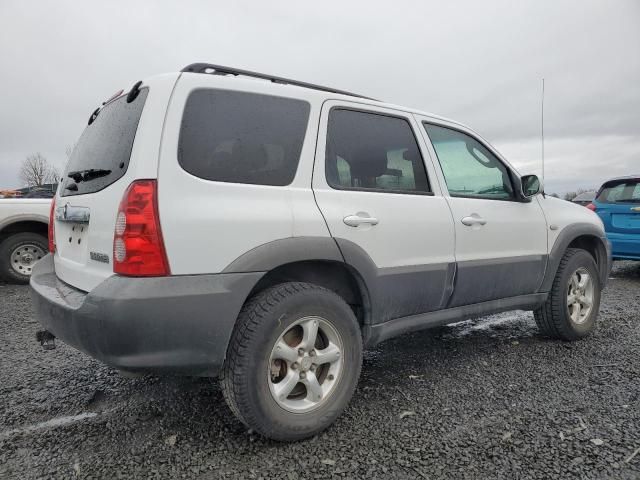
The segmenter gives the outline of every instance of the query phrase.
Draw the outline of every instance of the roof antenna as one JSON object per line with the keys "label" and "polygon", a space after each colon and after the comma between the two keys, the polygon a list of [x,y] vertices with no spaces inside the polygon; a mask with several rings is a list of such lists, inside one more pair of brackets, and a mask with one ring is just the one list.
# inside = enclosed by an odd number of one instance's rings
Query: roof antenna
{"label": "roof antenna", "polygon": [[542,192],[543,196],[545,196],[545,186],[546,188],[545,179],[545,173],[544,150],[544,104],[545,82],[543,77],[542,79],[542,88],[541,111],[541,148],[542,170],[542,187],[543,185]]}

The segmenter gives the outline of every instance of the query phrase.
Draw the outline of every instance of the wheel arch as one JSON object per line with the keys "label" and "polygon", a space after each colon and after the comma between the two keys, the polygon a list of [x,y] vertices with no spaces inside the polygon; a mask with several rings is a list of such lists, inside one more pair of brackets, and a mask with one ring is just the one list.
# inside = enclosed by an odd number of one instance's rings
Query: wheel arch
{"label": "wheel arch", "polygon": [[598,268],[600,283],[604,288],[611,268],[611,252],[609,244],[603,231],[593,224],[579,223],[567,227],[559,234],[550,252],[546,272],[540,289],[541,293],[550,291],[554,279],[562,258],[568,248],[578,248],[587,251],[594,259]]}
{"label": "wheel arch", "polygon": [[48,233],[48,222],[37,216],[22,216],[18,217],[13,217],[4,222],[0,226],[0,242],[14,234],[21,233],[36,233],[47,237]]}
{"label": "wheel arch", "polygon": [[346,263],[334,239],[330,237],[292,237],[263,244],[240,256],[225,268],[222,273],[265,272],[249,293],[245,301],[261,291],[279,283],[295,281],[311,283],[333,291],[344,299],[351,307],[361,326],[370,323],[371,311],[371,300],[366,282],[356,269]]}
{"label": "wheel arch", "polygon": [[360,325],[367,325],[370,321],[370,302],[368,290],[363,280],[353,268],[343,262],[324,260],[304,260],[281,265],[267,272],[257,283],[246,298],[250,298],[261,291],[278,284],[288,282],[304,282],[314,284],[329,289],[344,299],[347,304],[352,308]]}

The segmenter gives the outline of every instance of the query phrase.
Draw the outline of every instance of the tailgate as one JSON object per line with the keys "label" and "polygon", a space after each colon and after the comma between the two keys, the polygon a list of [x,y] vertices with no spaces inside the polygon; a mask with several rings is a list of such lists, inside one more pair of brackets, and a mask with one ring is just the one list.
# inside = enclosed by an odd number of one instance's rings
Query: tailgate
{"label": "tailgate", "polygon": [[158,147],[162,136],[163,120],[177,74],[169,74],[151,78],[143,84],[134,100],[128,103],[126,93],[106,103],[83,132],[74,149],[61,181],[57,195],[54,223],[56,248],[54,259],[56,276],[66,283],[85,292],[90,291],[107,278],[113,275],[113,242],[116,218],[119,206],[125,191],[134,180],[157,178]]}
{"label": "tailgate", "polygon": [[602,219],[605,225],[607,232],[623,234],[640,234],[640,178],[625,178],[610,181],[604,184],[595,201],[596,210]]}
{"label": "tailgate", "polygon": [[71,198],[63,197],[57,198],[54,223],[56,247],[55,264],[56,275],[66,283],[87,292],[113,274],[112,255],[115,220],[120,199],[127,186],[126,182],[118,182],[112,187],[96,193]]}
{"label": "tailgate", "polygon": [[122,95],[103,106],[85,129],[73,151],[61,182],[56,200],[55,221],[56,258],[55,267],[57,276],[68,284],[87,292],[113,273],[112,258],[114,225],[120,200],[128,184],[126,179],[137,129],[148,94],[148,88],[143,88],[134,100],[129,102],[126,95]]}

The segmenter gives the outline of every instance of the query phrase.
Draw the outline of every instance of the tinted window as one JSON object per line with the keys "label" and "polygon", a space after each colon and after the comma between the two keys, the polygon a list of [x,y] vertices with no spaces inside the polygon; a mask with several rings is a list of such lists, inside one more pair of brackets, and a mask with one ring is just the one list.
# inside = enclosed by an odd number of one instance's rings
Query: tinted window
{"label": "tinted window", "polygon": [[[114,183],[124,175],[127,169],[136,132],[148,92],[146,88],[141,90],[138,96],[131,103],[127,103],[125,95],[106,105],[100,112],[93,122],[85,128],[72,153],[63,177],[63,187],[61,191],[62,196],[76,195],[96,192]],[[76,182],[67,176],[71,173],[88,171],[89,170],[101,171],[101,173],[85,175],[86,180]]]}
{"label": "tinted window", "polygon": [[435,150],[442,169],[450,196],[474,197],[494,199],[512,199],[514,192],[507,167],[476,139],[464,133],[455,130],[428,124],[424,124]]}
{"label": "tinted window", "polygon": [[305,134],[310,108],[308,103],[298,100],[249,93],[207,89],[193,91],[187,99],[180,132],[178,156],[179,164],[188,172],[203,179],[226,182],[284,186],[291,183],[295,175]]}
{"label": "tinted window", "polygon": [[640,203],[640,180],[634,179],[635,180],[630,179],[628,180],[620,180],[609,182],[604,184],[597,198],[598,202],[609,203]]}
{"label": "tinted window", "polygon": [[333,109],[330,114],[327,135],[326,164],[326,174],[329,185],[339,189],[365,189],[415,193],[429,191],[425,167],[415,138],[409,123],[404,119],[376,114],[342,109]]}

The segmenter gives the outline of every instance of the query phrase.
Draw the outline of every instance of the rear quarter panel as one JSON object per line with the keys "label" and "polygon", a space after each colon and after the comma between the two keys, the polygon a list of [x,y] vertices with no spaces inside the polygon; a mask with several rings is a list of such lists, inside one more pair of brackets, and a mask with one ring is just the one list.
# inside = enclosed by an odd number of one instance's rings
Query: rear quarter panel
{"label": "rear quarter panel", "polygon": [[[200,274],[221,272],[238,257],[263,244],[280,239],[303,236],[328,237],[329,233],[315,202],[311,188],[311,181],[320,106],[323,98],[315,94],[295,96],[291,87],[260,81],[200,74],[183,73],[175,88],[168,111],[164,128],[158,175],[159,208],[163,237],[172,274]],[[185,104],[192,90],[203,88],[246,91],[254,93],[302,99],[310,104],[309,120],[296,174],[290,186],[275,186],[220,182],[203,179],[188,173],[178,163],[179,132]]]}

